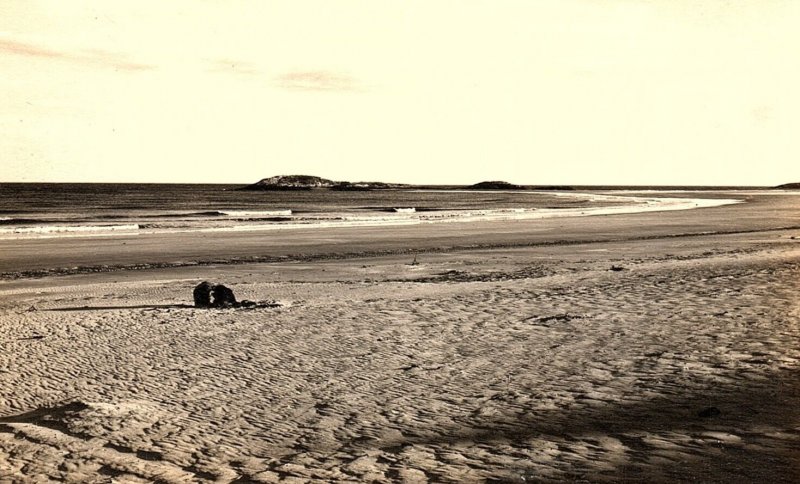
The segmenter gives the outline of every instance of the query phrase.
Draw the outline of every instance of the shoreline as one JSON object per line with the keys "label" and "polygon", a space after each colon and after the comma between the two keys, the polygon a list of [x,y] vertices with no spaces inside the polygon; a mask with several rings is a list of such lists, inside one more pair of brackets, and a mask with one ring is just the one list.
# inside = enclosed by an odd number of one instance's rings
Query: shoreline
{"label": "shoreline", "polygon": [[253,256],[224,259],[217,258],[213,259],[166,263],[152,262],[145,262],[123,265],[102,265],[65,267],[25,271],[0,272],[0,282],[61,276],[129,271],[145,271],[155,269],[164,269],[190,267],[290,262],[312,262],[334,260],[343,260],[405,255],[448,253],[500,249],[516,249],[555,246],[567,246],[627,242],[638,242],[652,240],[766,233],[800,231],[800,225],[795,225],[765,229],[691,232],[665,235],[637,236],[588,240],[560,240],[523,243],[489,244],[477,244],[443,247],[424,247],[404,249],[388,249],[373,251],[351,252],[333,252],[313,254],[290,254],[278,256]]}
{"label": "shoreline", "polygon": [[546,218],[535,220],[509,220],[365,227],[333,227],[322,230],[301,228],[294,230],[119,235],[112,237],[67,237],[40,239],[0,239],[0,279],[7,280],[51,275],[204,265],[235,264],[293,259],[297,261],[366,254],[430,252],[478,247],[514,247],[608,241],[619,239],[646,240],[662,237],[689,237],[698,235],[790,231],[798,228],[796,214],[800,208],[800,196],[748,195],[743,203],[693,210],[680,210],[581,217]]}

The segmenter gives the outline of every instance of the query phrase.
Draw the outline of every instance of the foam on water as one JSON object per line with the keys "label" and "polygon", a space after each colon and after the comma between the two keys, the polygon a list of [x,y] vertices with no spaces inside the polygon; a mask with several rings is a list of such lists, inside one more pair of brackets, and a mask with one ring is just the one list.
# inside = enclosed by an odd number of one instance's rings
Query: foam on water
{"label": "foam on water", "polygon": [[212,227],[193,229],[158,230],[171,233],[195,231],[202,232],[239,232],[346,227],[392,226],[427,224],[432,223],[448,223],[490,221],[529,220],[566,217],[606,215],[661,211],[669,211],[720,206],[739,203],[744,200],[731,199],[649,198],[638,200],[641,203],[615,206],[563,209],[520,209],[474,210],[465,211],[453,210],[419,213],[398,213],[393,215],[359,216],[345,216],[334,218],[316,219],[309,217],[300,223],[260,224],[249,224],[224,227]]}
{"label": "foam on water", "polygon": [[109,232],[136,231],[140,228],[138,224],[124,224],[120,225],[49,225],[22,227],[18,227],[0,228],[0,234],[4,235],[8,234],[27,235],[57,235],[63,233],[88,233]]}
{"label": "foam on water", "polygon": [[[371,212],[367,213],[333,212],[305,213],[301,216],[293,215],[292,210],[224,210],[204,212],[207,216],[190,218],[175,220],[175,213],[163,213],[161,217],[151,215],[143,216],[148,223],[136,223],[137,217],[132,215],[123,223],[112,225],[102,225],[89,223],[57,224],[44,224],[28,226],[12,226],[0,228],[0,239],[90,236],[198,232],[231,232],[306,229],[319,229],[339,227],[364,227],[488,221],[518,221],[564,217],[589,216],[679,210],[720,206],[743,202],[737,199],[678,198],[603,194],[576,192],[544,192],[551,196],[574,198],[592,202],[612,203],[610,205],[569,208],[532,208],[450,209],[418,211],[415,207],[394,208],[392,212]],[[282,217],[271,221],[266,217]]]}
{"label": "foam on water", "polygon": [[292,210],[277,210],[257,211],[235,210],[220,210],[219,213],[225,215],[229,216],[244,217],[259,217],[282,216],[292,216]]}

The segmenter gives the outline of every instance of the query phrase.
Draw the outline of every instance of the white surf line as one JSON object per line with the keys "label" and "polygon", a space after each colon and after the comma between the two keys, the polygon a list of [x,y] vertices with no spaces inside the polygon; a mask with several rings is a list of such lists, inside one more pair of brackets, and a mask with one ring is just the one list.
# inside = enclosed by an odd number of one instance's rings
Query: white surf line
{"label": "white surf line", "polygon": [[736,195],[755,195],[778,196],[796,196],[800,195],[800,190],[792,189],[736,189],[726,190],[722,189],[716,190],[683,190],[679,189],[673,190],[646,190],[603,190],[603,192],[609,192],[629,194],[646,194],[669,193],[693,193],[714,191],[715,192]]}
{"label": "white surf line", "polygon": [[258,211],[236,210],[219,210],[218,212],[226,216],[237,216],[241,217],[258,216],[292,216],[292,210],[278,210]]}
{"label": "white surf line", "polygon": [[617,206],[562,209],[511,209],[427,212],[401,215],[397,217],[347,217],[343,220],[317,223],[305,223],[301,224],[285,223],[268,225],[264,224],[206,228],[145,231],[141,233],[221,232],[238,232],[349,227],[401,226],[442,223],[475,222],[479,221],[530,220],[554,218],[623,214],[650,212],[683,210],[712,207],[743,203],[741,199],[698,199],[649,197],[651,198],[578,193],[558,193],[559,196],[576,197],[589,197],[593,200],[632,200],[639,203]]}
{"label": "white surf line", "polygon": [[[305,223],[291,223],[236,225],[221,227],[173,228],[160,228],[119,231],[109,230],[105,232],[65,233],[11,233],[12,237],[5,237],[0,232],[0,239],[71,237],[85,237],[152,234],[241,232],[354,227],[384,227],[442,223],[465,223],[483,221],[520,221],[553,218],[627,214],[649,212],[682,210],[713,207],[741,203],[745,200],[736,199],[669,198],[665,197],[638,197],[577,192],[537,192],[563,197],[588,199],[590,201],[615,201],[635,202],[622,205],[599,207],[573,208],[556,209],[522,208],[475,210],[454,210],[431,212],[399,213],[392,217],[380,216],[343,216],[341,220],[315,222],[311,219]],[[131,224],[130,229],[137,226]]]}
{"label": "white surf line", "polygon": [[17,239],[28,239],[33,238],[37,239],[58,238],[81,237],[101,237],[125,235],[138,235],[140,226],[137,224],[126,224],[124,225],[102,226],[56,226],[22,227],[0,229],[0,240]]}
{"label": "white surf line", "polygon": [[[718,199],[696,198],[657,197],[649,196],[645,197],[639,196],[577,192],[542,192],[559,197],[585,198],[592,202],[597,201],[631,201],[640,205],[626,205],[623,207],[629,207],[633,206],[637,207],[637,211],[647,212],[650,211],[664,211],[721,206],[731,204],[742,203],[746,200],[740,199]],[[594,207],[591,209],[612,209],[623,208],[618,206],[611,206],[607,207]],[[624,213],[636,213],[634,212],[621,212]],[[643,193],[641,192],[629,192],[632,193]],[[660,207],[655,209],[650,207]],[[565,209],[558,209],[562,211]]]}
{"label": "white surf line", "polygon": [[143,232],[133,231],[105,232],[94,232],[70,233],[36,234],[38,233],[28,234],[14,234],[11,236],[6,236],[0,235],[0,240],[30,240],[75,238],[115,237],[124,236],[139,236]]}

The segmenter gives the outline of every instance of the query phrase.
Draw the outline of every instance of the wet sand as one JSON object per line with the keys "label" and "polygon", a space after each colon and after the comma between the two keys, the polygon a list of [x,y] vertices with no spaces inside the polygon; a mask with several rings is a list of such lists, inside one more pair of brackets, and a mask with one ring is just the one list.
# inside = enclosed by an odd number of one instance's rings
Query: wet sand
{"label": "wet sand", "polygon": [[[0,241],[0,342],[0,478],[12,482],[666,482],[796,482],[800,477],[800,197],[748,195],[749,203],[696,210],[549,220],[330,230],[268,235],[249,233],[26,241]],[[207,310],[191,308],[191,289],[202,280],[224,282],[242,299],[277,301],[276,308]]]}

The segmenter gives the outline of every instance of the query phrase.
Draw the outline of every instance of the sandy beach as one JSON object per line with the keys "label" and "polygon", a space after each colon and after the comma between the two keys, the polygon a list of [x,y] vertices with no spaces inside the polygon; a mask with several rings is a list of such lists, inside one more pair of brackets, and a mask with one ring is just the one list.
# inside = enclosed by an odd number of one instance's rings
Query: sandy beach
{"label": "sandy beach", "polygon": [[[262,232],[141,234],[135,236],[0,240],[0,482],[670,482],[798,482],[800,470],[800,195],[708,193],[712,197],[743,199],[744,203],[699,209],[532,220],[498,220],[426,225]],[[253,309],[199,309],[192,306],[192,289],[203,280],[226,284],[239,298],[276,304]]]}

